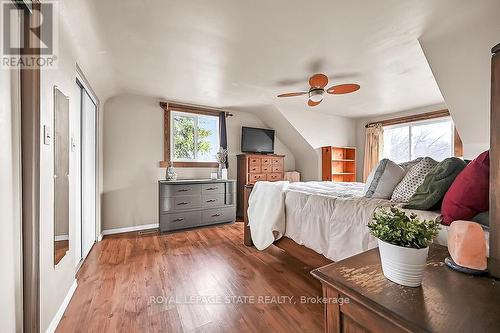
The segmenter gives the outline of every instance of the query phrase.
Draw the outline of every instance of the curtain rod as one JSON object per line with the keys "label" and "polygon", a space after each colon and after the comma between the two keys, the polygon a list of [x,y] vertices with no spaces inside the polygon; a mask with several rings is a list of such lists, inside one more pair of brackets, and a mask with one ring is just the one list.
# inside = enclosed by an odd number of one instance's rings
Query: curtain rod
{"label": "curtain rod", "polygon": [[225,113],[227,118],[228,117],[233,116],[233,114],[225,110],[211,107],[208,107],[190,104],[177,103],[173,102],[162,101],[158,104],[165,110],[175,109],[197,111],[209,113],[214,113],[212,114],[223,112]]}
{"label": "curtain rod", "polygon": [[432,119],[445,117],[450,116],[449,110],[445,109],[441,110],[414,115],[395,118],[388,119],[369,123],[365,125],[365,128],[376,126],[377,124],[381,124],[383,126],[395,125],[400,124],[413,122]]}

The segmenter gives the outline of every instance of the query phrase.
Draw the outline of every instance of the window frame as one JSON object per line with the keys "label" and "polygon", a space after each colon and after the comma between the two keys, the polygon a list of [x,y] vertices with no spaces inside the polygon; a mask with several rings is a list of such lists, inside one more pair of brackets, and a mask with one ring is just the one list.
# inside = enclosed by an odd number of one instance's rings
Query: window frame
{"label": "window frame", "polygon": [[[409,147],[408,153],[409,151],[408,161],[418,157],[412,158],[412,127],[421,125],[425,125],[447,121],[451,122],[451,136],[450,140],[451,144],[450,151],[450,157],[456,156],[456,148],[455,146],[457,141],[456,136],[458,135],[456,130],[455,125],[451,116],[444,116],[430,119],[411,121],[389,125],[383,125],[384,133],[386,129],[395,129],[404,127],[408,127]],[[382,151],[381,158],[386,158]],[[385,146],[385,139],[384,144]]]}
{"label": "window frame", "polygon": [[[218,166],[216,159],[207,161],[197,159],[198,131],[198,122],[199,118],[206,117],[212,117],[216,119],[217,125],[216,133],[217,137],[217,142],[220,147],[220,126],[219,117],[215,115],[210,115],[190,112],[186,112],[175,110],[170,110],[170,127],[169,132],[170,140],[169,139],[170,146],[170,155],[169,157],[171,162],[174,163],[174,166],[182,164],[182,165],[194,163],[198,164],[203,163],[208,163],[215,164],[215,166]],[[174,118],[176,115],[180,116],[194,119],[194,128],[195,152],[195,159],[178,159],[174,157]]]}
{"label": "window frame", "polygon": [[[159,163],[159,168],[165,168],[171,165],[175,167],[185,168],[186,167],[209,168],[218,168],[218,162],[193,162],[189,161],[183,162],[175,162],[171,161],[171,134],[170,136],[171,128],[170,129],[171,118],[170,113],[175,111],[180,112],[220,117],[223,112],[226,118],[232,116],[231,113],[221,109],[183,104],[172,102],[160,101],[159,105],[163,110],[163,159]],[[220,141],[220,118],[219,120],[219,143]]]}

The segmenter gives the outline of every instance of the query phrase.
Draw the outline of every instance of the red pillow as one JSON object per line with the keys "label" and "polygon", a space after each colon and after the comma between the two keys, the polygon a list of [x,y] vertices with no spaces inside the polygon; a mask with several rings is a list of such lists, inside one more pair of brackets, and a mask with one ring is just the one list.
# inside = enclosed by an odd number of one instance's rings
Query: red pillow
{"label": "red pillow", "polygon": [[466,166],[464,170],[457,176],[445,195],[443,199],[441,210],[443,217],[443,224],[448,225],[457,220],[469,220],[478,214],[489,210],[489,150],[480,155]]}

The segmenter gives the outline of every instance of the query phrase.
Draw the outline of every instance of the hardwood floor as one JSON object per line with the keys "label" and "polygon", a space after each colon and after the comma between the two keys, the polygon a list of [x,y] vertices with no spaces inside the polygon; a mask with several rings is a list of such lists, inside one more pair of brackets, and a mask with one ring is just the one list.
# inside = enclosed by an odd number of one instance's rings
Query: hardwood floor
{"label": "hardwood floor", "polygon": [[321,285],[308,273],[311,269],[274,246],[263,252],[243,245],[243,223],[234,223],[227,225],[204,228],[162,235],[158,234],[139,235],[135,233],[108,236],[95,245],[78,274],[78,287],[58,327],[57,332],[323,332],[323,305],[312,302],[302,302],[301,297],[316,297],[321,295]]}

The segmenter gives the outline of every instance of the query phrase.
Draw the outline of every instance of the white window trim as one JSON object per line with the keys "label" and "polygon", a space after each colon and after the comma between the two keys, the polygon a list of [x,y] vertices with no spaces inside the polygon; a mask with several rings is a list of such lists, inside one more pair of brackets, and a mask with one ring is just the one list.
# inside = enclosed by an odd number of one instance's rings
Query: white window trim
{"label": "white window trim", "polygon": [[448,117],[442,117],[433,119],[414,121],[393,125],[383,126],[383,130],[389,129],[393,129],[405,127],[408,127],[409,143],[409,157],[408,161],[412,160],[412,136],[411,129],[413,126],[424,125],[442,122],[447,121],[451,121],[451,144],[450,157],[454,157],[455,143],[454,136],[455,126],[453,121],[451,117],[447,116]]}
{"label": "white window trim", "polygon": [[[204,163],[209,162],[207,163],[217,162],[215,155],[212,159],[208,160],[192,159],[181,159],[175,158],[174,153],[174,117],[177,115],[192,118],[196,120],[199,118],[215,118],[217,125],[216,133],[217,137],[217,146],[220,146],[220,127],[219,118],[216,116],[186,112],[176,111],[170,111],[170,127],[169,132],[170,140],[170,162],[187,162]],[[197,141],[198,134],[198,130],[197,121],[195,121],[195,131],[194,135],[195,141],[195,153],[196,155],[198,140]]]}

